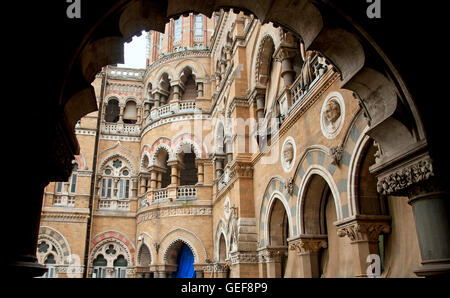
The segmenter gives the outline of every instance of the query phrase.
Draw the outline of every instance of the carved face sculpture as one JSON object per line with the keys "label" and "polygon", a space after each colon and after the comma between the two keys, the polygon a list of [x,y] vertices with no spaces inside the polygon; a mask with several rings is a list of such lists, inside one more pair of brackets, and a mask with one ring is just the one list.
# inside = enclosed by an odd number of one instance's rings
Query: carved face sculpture
{"label": "carved face sculpture", "polygon": [[286,165],[290,166],[291,163],[293,159],[294,153],[293,145],[290,143],[286,143],[283,153],[283,157],[286,164]]}
{"label": "carved face sculpture", "polygon": [[326,105],[326,108],[324,112],[324,115],[326,122],[330,128],[334,129],[337,123],[341,116],[341,109],[339,104],[335,99],[331,99]]}

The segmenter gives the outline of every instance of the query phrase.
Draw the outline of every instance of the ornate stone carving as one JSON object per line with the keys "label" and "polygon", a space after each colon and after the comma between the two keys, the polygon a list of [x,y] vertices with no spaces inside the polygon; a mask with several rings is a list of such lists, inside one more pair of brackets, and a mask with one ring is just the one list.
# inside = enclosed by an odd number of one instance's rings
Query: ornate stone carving
{"label": "ornate stone carving", "polygon": [[235,252],[231,254],[231,263],[232,265],[239,264],[253,264],[258,263],[259,259],[259,258],[258,254],[254,253],[249,253]]}
{"label": "ornate stone carving", "polygon": [[335,146],[330,148],[330,152],[332,159],[332,164],[338,166],[339,166],[340,163],[342,159],[343,153],[344,150],[342,145],[338,145],[340,146]]}
{"label": "ornate stone carving", "polygon": [[251,163],[250,162],[236,161],[231,165],[229,177],[230,177],[230,180],[234,178],[234,177],[239,178],[252,178],[253,176],[253,168]]}
{"label": "ornate stone carving", "polygon": [[285,188],[288,194],[291,195],[293,194],[294,188],[294,179],[295,178],[291,177],[286,180]]}
{"label": "ornate stone carving", "polygon": [[342,128],[344,122],[345,108],[343,98],[341,94],[337,92],[332,92],[327,98],[324,103],[322,107],[321,116],[321,128],[324,135],[326,137],[329,139],[335,138],[339,133]]}
{"label": "ornate stone carving", "polygon": [[380,194],[388,195],[400,192],[413,184],[423,181],[427,180],[434,175],[433,168],[430,158],[425,158],[413,164],[408,165],[402,168],[383,176],[378,177],[377,189]]}
{"label": "ornate stone carving", "polygon": [[374,222],[354,221],[349,224],[339,228],[337,233],[339,237],[343,237],[348,236],[352,242],[363,241],[378,242],[378,238],[381,233],[390,233],[390,225],[386,222]]}
{"label": "ornate stone carving", "polygon": [[295,250],[298,256],[303,254],[319,252],[321,248],[327,248],[327,240],[325,239],[300,239],[300,240],[289,243],[289,249],[291,250]]}
{"label": "ornate stone carving", "polygon": [[139,223],[150,220],[157,219],[165,217],[180,216],[212,216],[212,207],[203,206],[199,206],[185,207],[186,206],[179,207],[175,206],[171,206],[171,207],[159,209],[147,210],[137,216],[137,223]]}
{"label": "ornate stone carving", "polygon": [[271,248],[266,248],[262,250],[259,251],[258,256],[258,261],[261,263],[277,263],[281,262],[283,257],[287,251],[287,247],[275,247]]}
{"label": "ornate stone carving", "polygon": [[282,145],[282,150],[281,155],[282,153],[281,160],[282,166],[284,171],[287,173],[291,171],[294,165],[296,156],[296,147],[294,139],[292,137],[288,137],[284,142],[283,147]]}

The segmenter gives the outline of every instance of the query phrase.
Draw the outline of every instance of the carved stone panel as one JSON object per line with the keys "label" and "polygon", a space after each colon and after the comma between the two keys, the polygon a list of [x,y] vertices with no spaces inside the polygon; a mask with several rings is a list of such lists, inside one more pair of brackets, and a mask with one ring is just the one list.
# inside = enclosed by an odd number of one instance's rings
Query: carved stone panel
{"label": "carved stone panel", "polygon": [[296,145],[294,140],[292,137],[288,137],[284,142],[282,147],[281,156],[281,162],[283,170],[287,173],[289,173],[293,168],[295,163],[296,157]]}
{"label": "carved stone panel", "polygon": [[341,131],[344,123],[345,111],[345,104],[342,95],[338,92],[331,92],[327,97],[322,107],[320,119],[320,122],[323,135],[328,139],[334,139]]}

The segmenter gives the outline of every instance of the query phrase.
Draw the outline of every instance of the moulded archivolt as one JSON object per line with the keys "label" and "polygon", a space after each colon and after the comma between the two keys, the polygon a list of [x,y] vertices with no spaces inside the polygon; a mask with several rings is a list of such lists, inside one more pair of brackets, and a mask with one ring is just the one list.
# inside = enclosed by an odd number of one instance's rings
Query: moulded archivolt
{"label": "moulded archivolt", "polygon": [[345,112],[345,105],[344,100],[342,96],[339,92],[331,92],[327,97],[322,106],[320,119],[321,129],[324,136],[328,139],[333,139],[340,133],[342,129],[344,124]]}

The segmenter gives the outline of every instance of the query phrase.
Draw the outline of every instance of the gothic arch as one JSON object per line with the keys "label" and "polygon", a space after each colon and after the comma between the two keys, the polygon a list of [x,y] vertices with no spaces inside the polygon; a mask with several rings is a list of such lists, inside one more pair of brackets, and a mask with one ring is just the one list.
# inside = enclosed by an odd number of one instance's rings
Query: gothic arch
{"label": "gothic arch", "polygon": [[[52,246],[56,249],[56,256],[55,256],[58,265],[70,265],[72,259],[72,255],[70,246],[66,238],[60,232],[53,228],[48,226],[41,226],[39,230],[38,243],[42,241],[46,241],[50,242]],[[37,253],[39,263],[43,264],[47,255],[48,254],[43,254]]]}
{"label": "gothic arch", "polygon": [[126,104],[131,101],[132,102],[134,102],[135,103],[137,107],[139,107],[141,103],[139,99],[136,98],[138,97],[132,96],[127,96],[124,101],[124,104]]}
{"label": "gothic arch", "polygon": [[117,100],[118,104],[121,104],[123,102],[123,98],[117,94],[114,93],[112,94],[107,95],[105,99],[104,100],[104,105],[107,106],[109,102],[109,101],[113,100]]}
{"label": "gothic arch", "polygon": [[86,159],[83,153],[81,151],[79,154],[74,156],[75,158],[75,160],[78,165],[78,169],[81,170],[88,170],[88,166],[86,162]]}
{"label": "gothic arch", "polygon": [[[151,147],[148,145],[146,144],[142,147],[140,157],[140,171],[146,170],[150,165],[151,157]],[[145,163],[145,158],[147,158],[148,163],[146,166]]]}
{"label": "gothic arch", "polygon": [[155,163],[157,155],[160,150],[165,150],[169,156],[169,160],[175,160],[175,156],[172,149],[172,142],[169,138],[165,137],[160,137],[153,143],[149,152],[150,156],[150,162],[149,166],[153,166]]}
{"label": "gothic arch", "polygon": [[189,58],[185,59],[184,59],[176,64],[175,67],[177,75],[176,78],[180,77],[181,73],[185,67],[189,67],[193,70],[192,71],[194,75],[195,73],[196,79],[206,78],[208,72],[207,71],[204,65],[193,59]]}
{"label": "gothic arch", "polygon": [[[317,205],[318,202],[310,202],[313,204],[307,204],[306,200],[312,200],[306,196],[309,192],[310,184],[316,176],[323,180],[324,184],[317,186],[323,189],[328,186],[334,199],[338,221],[343,219],[340,196],[339,191],[331,175],[324,167],[317,165],[313,165],[306,170],[304,178],[301,183],[299,194],[297,201],[297,225],[299,228],[299,234],[308,234],[306,231],[306,225],[310,226],[310,225],[322,225],[323,218],[320,222],[310,223],[306,221],[305,215],[309,214],[315,218],[313,219],[319,219],[320,215],[318,215],[320,206]],[[317,231],[318,227],[311,228]],[[320,226],[320,230],[324,228]],[[320,232],[316,232],[316,234],[320,234]]]}
{"label": "gothic arch", "polygon": [[182,61],[175,66],[176,76],[176,80],[178,80],[180,79],[183,72],[186,68],[190,69],[192,74],[196,79],[197,81],[197,78],[201,77],[199,74],[198,68],[196,65],[197,63],[194,64],[193,62],[189,61],[188,62]]}
{"label": "gothic arch", "polygon": [[119,158],[125,160],[127,164],[127,167],[130,168],[131,176],[136,176],[137,174],[136,168],[132,160],[127,156],[121,152],[115,152],[103,158],[101,162],[99,164],[98,170],[98,174],[101,175],[107,163],[113,159]]}
{"label": "gothic arch", "polygon": [[195,135],[187,133],[188,134],[183,134],[176,137],[172,142],[172,151],[174,155],[174,156],[178,156],[182,149],[183,145],[187,144],[193,146],[195,155],[196,155],[196,158],[206,158],[207,152],[206,146],[203,145],[199,139],[195,137]]}
{"label": "gothic arch", "polygon": [[275,42],[271,34],[267,33],[261,38],[259,44],[255,64],[254,69],[255,67],[255,85],[257,86],[266,87],[268,82],[270,78],[270,71],[273,58],[273,55],[275,51]]}
{"label": "gothic arch", "polygon": [[[186,229],[182,228],[176,228],[169,232],[161,239],[160,244],[162,251],[160,255],[160,261],[162,264],[166,264],[166,259],[168,251],[175,242],[181,241],[185,243],[191,250],[194,256],[194,263],[200,264],[205,263],[208,257],[204,246],[201,240],[192,232]],[[199,250],[201,250],[202,254],[199,254]]]}
{"label": "gothic arch", "polygon": [[260,222],[264,226],[263,231],[264,231],[263,240],[266,246],[271,243],[270,238],[271,237],[270,224],[271,217],[275,203],[279,200],[282,204],[286,213],[288,221],[287,223],[289,228],[289,235],[287,235],[287,238],[293,237],[293,229],[292,231],[293,224],[293,220],[292,215],[290,211],[291,209],[289,203],[281,192],[277,190],[274,190],[267,204],[268,208],[265,210],[264,219]]}
{"label": "gothic arch", "polygon": [[[140,263],[139,254],[143,245],[146,245],[149,251],[150,255],[151,262],[150,265],[154,265],[157,260],[157,254],[158,256],[157,248],[157,244],[151,235],[146,232],[142,232],[138,238],[137,254],[136,258],[137,262],[137,264],[141,265]],[[142,237],[140,241],[139,237]]]}
{"label": "gothic arch", "polygon": [[293,199],[293,195],[289,194],[288,186],[289,182],[281,177],[277,176],[271,179],[267,185],[262,199],[259,211],[259,248],[265,247],[269,244],[268,239],[268,220],[270,213],[271,208],[273,203],[275,199],[280,199],[286,211],[288,217],[289,229],[289,233],[291,237],[296,235],[296,215],[295,211],[296,209],[295,200]]}
{"label": "gothic arch", "polygon": [[101,253],[103,248],[107,245],[111,243],[115,243],[121,248],[121,252],[123,252],[124,256],[128,263],[128,267],[133,267],[135,263],[135,258],[134,256],[136,251],[133,243],[129,239],[128,237],[121,233],[116,231],[107,231],[96,235],[91,242],[89,264],[92,268],[94,259]]}
{"label": "gothic arch", "polygon": [[227,238],[227,225],[223,219],[221,218],[218,223],[217,226],[215,234],[214,249],[214,261],[217,262],[219,261],[219,257],[221,248],[220,245],[221,245],[220,240],[223,235],[223,238],[224,236],[226,248],[225,246],[226,257],[228,257],[230,245],[230,240],[228,236]]}

